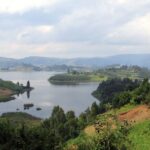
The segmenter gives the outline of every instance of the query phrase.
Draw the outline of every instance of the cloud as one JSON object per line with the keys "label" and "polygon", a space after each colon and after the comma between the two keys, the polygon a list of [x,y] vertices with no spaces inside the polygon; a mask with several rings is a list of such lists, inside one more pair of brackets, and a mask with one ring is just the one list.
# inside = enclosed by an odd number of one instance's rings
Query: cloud
{"label": "cloud", "polygon": [[36,29],[37,31],[43,33],[43,34],[48,33],[49,33],[53,30],[53,26],[47,25],[40,25],[42,26],[38,26]]}
{"label": "cloud", "polygon": [[0,8],[0,56],[4,56],[21,57],[33,55],[60,57],[83,57],[104,56],[127,53],[141,53],[139,52],[150,53],[150,28],[149,30],[150,22],[150,0],[96,0],[75,0],[77,1],[69,0],[31,0],[33,1],[25,0],[5,0],[0,0],[1,3]]}
{"label": "cloud", "polygon": [[13,3],[12,0],[0,0],[1,5],[0,6],[0,13],[22,13],[31,9],[36,8],[40,8],[45,6],[49,6],[52,5],[58,1],[56,0],[31,0],[33,1],[29,0],[13,0]]}
{"label": "cloud", "polygon": [[122,26],[112,33],[111,32],[108,36],[110,43],[120,44],[124,44],[141,45],[150,44],[150,13],[147,14],[141,17],[136,18],[133,20],[129,22],[128,22]]}
{"label": "cloud", "polygon": [[43,43],[45,41],[46,43],[47,39],[47,36],[52,32],[54,27],[51,25],[39,25],[37,26],[32,26],[26,27],[22,29],[24,31],[19,32],[17,36],[17,40],[19,40],[21,42],[25,42],[26,44],[35,43],[35,44],[38,43]]}

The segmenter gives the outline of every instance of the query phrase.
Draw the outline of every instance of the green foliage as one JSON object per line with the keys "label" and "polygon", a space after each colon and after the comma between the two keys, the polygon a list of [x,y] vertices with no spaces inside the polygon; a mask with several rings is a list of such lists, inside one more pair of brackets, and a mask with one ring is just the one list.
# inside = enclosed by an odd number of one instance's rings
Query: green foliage
{"label": "green foliage", "polygon": [[101,128],[99,132],[94,136],[93,137],[89,137],[81,134],[78,138],[73,141],[69,141],[68,146],[67,144],[66,149],[65,150],[69,149],[70,150],[71,148],[70,149],[68,148],[67,147],[69,147],[69,145],[76,145],[77,149],[80,150],[127,150],[131,149],[132,145],[131,141],[129,140],[127,136],[128,136],[130,130],[130,126],[126,124],[120,126],[116,129],[112,129],[110,124],[106,124],[105,128]]}
{"label": "green foliage", "polygon": [[132,149],[139,150],[149,150],[150,146],[150,120],[146,120],[146,121],[135,124],[131,129],[128,135],[128,137],[131,141],[132,140],[133,145],[132,148]]}
{"label": "green foliage", "polygon": [[5,119],[9,120],[12,124],[21,125],[19,124],[24,123],[28,125],[29,123],[30,127],[32,125],[39,125],[41,123],[41,119],[33,116],[29,114],[22,112],[9,112],[7,113],[3,113],[0,118],[1,121],[1,119]]}
{"label": "green foliage", "polygon": [[53,110],[52,115],[49,119],[45,120],[42,125],[43,127],[49,130],[52,130],[54,132],[55,136],[59,138],[59,142],[63,144],[66,141],[71,138],[72,138],[76,137],[79,133],[79,127],[78,120],[75,116],[74,112],[72,111],[70,111],[65,114],[63,110],[63,109],[58,106],[55,106]]}
{"label": "green foliage", "polygon": [[50,78],[49,79],[50,82],[54,84],[76,84],[82,82],[99,82],[107,79],[107,77],[97,74],[96,74],[92,72],[82,72],[72,71],[74,72],[63,74],[59,74],[55,75]]}
{"label": "green foliage", "polygon": [[124,105],[129,103],[132,97],[130,93],[131,92],[123,92],[121,93],[120,93],[114,96],[112,104],[114,108],[120,107]]}
{"label": "green foliage", "polygon": [[[95,93],[101,102],[98,104],[95,102],[84,112],[77,118],[72,110],[65,113],[61,107],[57,106],[53,108],[52,114],[50,118],[45,120],[37,126],[31,126],[29,123],[28,125],[23,123],[18,125],[9,119],[13,114],[2,115],[4,116],[0,119],[0,150],[14,150],[18,149],[27,150],[62,150],[66,141],[76,138],[86,126],[95,122],[96,118],[98,119],[97,115],[103,113],[107,111],[107,117],[104,113],[99,119],[103,124],[104,121],[105,125],[101,124],[101,128],[95,137],[91,137],[91,138],[80,135],[76,143],[78,150],[128,150],[132,147],[130,141],[133,136],[133,134],[136,130],[131,129],[131,132],[126,124],[122,126],[118,126],[114,129],[111,128],[112,123],[110,124],[105,121],[112,117],[113,117],[111,109],[120,107],[129,103],[132,101],[134,103],[150,103],[150,84],[147,78],[142,82],[135,80],[133,81],[129,79],[110,79],[101,83]],[[145,134],[148,130],[148,124],[146,130],[142,131]],[[19,120],[23,114],[18,113]],[[130,109],[129,105],[124,111]],[[7,121],[3,118],[7,118],[11,121]],[[135,145],[136,143],[137,137],[134,141]],[[28,117],[30,116],[25,115],[24,118]],[[3,87],[7,86],[4,83]],[[141,134],[141,131],[138,133]],[[19,86],[19,84],[16,85]]]}
{"label": "green foliage", "polygon": [[63,83],[61,84],[65,83],[63,84],[68,83],[69,84],[70,82],[70,84],[74,83],[75,84],[79,82],[85,82],[90,80],[90,78],[88,76],[80,74],[80,75],[75,73],[73,74],[59,74],[54,76],[49,79],[50,82],[53,83],[57,83],[59,84]]}
{"label": "green foliage", "polygon": [[[19,149],[28,150],[51,150],[49,149],[56,150],[61,150],[63,146],[64,142],[71,138],[75,138],[79,133],[79,127],[78,120],[75,116],[74,112],[70,111],[65,114],[63,110],[63,109],[58,106],[55,106],[53,110],[52,115],[50,118],[46,120],[42,123],[37,126],[33,126],[26,124],[23,123],[19,125],[19,124],[14,123],[14,121],[9,119],[10,120],[9,122],[4,120],[4,119],[0,119],[0,149],[3,150],[8,150],[11,146],[11,150]],[[1,118],[9,118],[14,114],[10,114],[6,115],[2,115],[4,116]],[[20,119],[20,115],[23,115],[19,113],[18,112],[18,116]],[[25,115],[26,118],[30,117],[27,115]]]}
{"label": "green foliage", "polygon": [[97,102],[94,102],[91,107],[91,114],[93,117],[97,115],[99,112],[99,108],[97,104],[95,103]]}
{"label": "green foliage", "polygon": [[125,131],[122,129],[118,129],[117,131],[104,135],[104,137],[100,139],[100,144],[101,148],[99,149],[104,150],[127,150],[127,149],[129,150],[129,147],[130,143],[126,137],[127,136],[127,132],[125,132],[126,130]]}
{"label": "green foliage", "polygon": [[150,102],[149,96],[150,94],[150,84],[148,79],[144,79],[143,81],[137,89],[132,92],[132,101],[138,104],[142,103],[146,103],[149,104]]}
{"label": "green foliage", "polygon": [[93,95],[101,101],[105,103],[106,103],[110,102],[108,103],[112,104],[114,96],[119,93],[126,91],[131,91],[138,87],[140,83],[137,80],[133,81],[129,79],[125,78],[126,79],[120,79],[114,78],[116,79],[110,79],[106,81],[101,82],[97,90],[93,92]]}
{"label": "green foliage", "polygon": [[0,87],[3,88],[7,88],[13,91],[18,91],[19,92],[23,90],[23,86],[17,85],[19,84],[14,84],[13,82],[9,81],[3,81],[1,78],[0,80]]}
{"label": "green foliage", "polygon": [[145,78],[149,78],[150,76],[150,70],[146,69],[148,68],[144,68],[137,66],[125,66],[117,67],[112,66],[102,69],[97,70],[96,73],[98,73],[107,77],[108,78],[129,78],[133,80],[137,79],[140,80]]}
{"label": "green foliage", "polygon": [[28,80],[27,84],[28,82],[27,86],[23,86],[22,84],[19,84],[19,82],[16,84],[10,81],[5,81],[1,79],[0,80],[0,90],[7,91],[3,93],[5,94],[4,95],[0,95],[0,102],[5,102],[15,99],[12,95],[17,94],[21,94],[25,92],[25,91],[29,91],[33,89],[34,88],[30,87],[30,84]]}

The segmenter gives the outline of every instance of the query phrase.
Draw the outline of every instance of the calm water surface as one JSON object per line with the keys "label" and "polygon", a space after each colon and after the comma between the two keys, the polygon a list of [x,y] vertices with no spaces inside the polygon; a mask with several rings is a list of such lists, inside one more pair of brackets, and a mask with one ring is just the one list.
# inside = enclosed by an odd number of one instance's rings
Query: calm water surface
{"label": "calm water surface", "polygon": [[[23,95],[16,96],[15,95],[16,99],[8,102],[2,103],[0,103],[0,114],[7,112],[15,112],[18,107],[21,111],[26,112],[35,116],[43,118],[48,118],[51,114],[51,112],[54,106],[58,105],[62,107],[65,111],[72,110],[76,111],[75,112],[77,116],[78,115],[82,112],[95,101],[98,101],[91,95],[92,91],[96,89],[98,85],[98,83],[90,83],[71,86],[72,85],[60,85],[62,86],[57,85],[53,85],[48,82],[48,78],[53,75],[57,73],[53,72],[0,72],[0,78],[6,80],[10,80],[14,82],[18,82],[22,83],[26,85],[27,80],[30,80],[31,86],[35,88],[33,91],[31,91],[29,99],[27,96],[27,93],[21,94]],[[24,109],[23,105],[26,103],[33,103],[35,107],[33,107],[28,110],[24,110]],[[36,108],[38,107],[42,108],[42,110],[37,112]]]}

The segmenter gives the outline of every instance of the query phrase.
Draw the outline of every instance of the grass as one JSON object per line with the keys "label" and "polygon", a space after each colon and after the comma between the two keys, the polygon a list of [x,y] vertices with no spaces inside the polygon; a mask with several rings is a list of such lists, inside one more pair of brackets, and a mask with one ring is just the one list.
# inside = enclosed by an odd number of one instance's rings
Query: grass
{"label": "grass", "polygon": [[133,144],[133,150],[149,150],[150,148],[150,120],[146,120],[146,121],[136,124],[133,126],[128,137],[132,142]]}
{"label": "grass", "polygon": [[[144,120],[146,121],[135,123],[137,124],[132,124],[131,129],[130,128],[128,136],[127,138],[131,141],[132,145],[131,149],[134,150],[149,150],[150,148],[150,120]],[[91,135],[90,135],[85,132],[86,128],[78,137],[67,142],[66,147],[65,146],[66,150],[78,149],[75,147],[79,146],[86,145],[86,143],[90,143],[91,146],[93,142],[92,139],[97,135],[92,133]],[[115,109],[110,110],[104,114],[98,115],[96,120],[105,121],[103,122],[108,121],[111,116],[116,115],[116,116],[120,114],[121,113],[129,111],[137,107],[137,105],[129,104],[126,105],[120,108],[113,110]],[[112,123],[115,123],[115,121],[113,122],[112,120]],[[87,128],[89,128],[88,126]]]}
{"label": "grass", "polygon": [[[69,140],[66,144],[64,150],[76,150],[79,148],[77,147],[82,147],[83,145],[87,145],[87,143],[90,145],[94,144],[93,143],[93,138],[91,136],[87,136],[83,131],[77,138]],[[81,148],[84,149],[86,148]]]}
{"label": "grass", "polygon": [[26,123],[24,124],[32,126],[39,125],[40,125],[41,121],[41,119],[33,116],[29,114],[22,112],[11,112],[7,113],[2,114],[1,118],[0,116],[0,120],[8,120],[13,123],[17,124]]}
{"label": "grass", "polygon": [[106,76],[99,75],[101,74],[87,73],[80,73],[76,74],[68,73],[69,74],[65,73],[67,74],[60,74],[52,76],[49,80],[51,83],[56,84],[75,84],[87,82],[100,82],[108,79],[107,78]]}
{"label": "grass", "polygon": [[101,114],[97,116],[97,120],[105,120],[103,121],[108,120],[108,118],[110,118],[112,116],[116,116],[121,113],[126,112],[130,110],[131,110],[137,106],[138,105],[130,104],[126,104],[128,105],[124,105],[123,107],[115,109],[112,109],[103,114]]}
{"label": "grass", "polygon": [[5,81],[1,79],[0,80],[0,87],[3,88],[9,89],[13,91],[18,91],[22,90],[22,87],[10,81]]}
{"label": "grass", "polygon": [[9,96],[11,95],[5,96],[0,95],[0,102],[7,102],[14,99],[14,97]]}
{"label": "grass", "polygon": [[98,74],[99,75],[90,75],[90,81],[93,82],[98,82],[107,80],[107,76],[103,76]]}
{"label": "grass", "polygon": [[123,107],[117,109],[113,109],[107,112],[106,111],[106,115],[108,113],[116,113],[117,115],[121,113],[126,112],[133,109],[134,108],[138,106],[134,104],[126,104],[128,105],[124,105]]}
{"label": "grass", "polygon": [[[75,148],[73,147],[78,146],[86,145],[86,143],[90,143],[93,144],[93,139],[96,135],[95,129],[94,131],[93,129],[93,125],[89,126],[87,126],[84,131],[82,131],[80,135],[77,138],[69,140],[66,144],[65,148],[67,148],[64,150],[74,150]],[[126,112],[130,110],[131,110],[137,106],[132,104],[128,104],[120,108],[113,110],[115,109],[110,110],[103,114],[98,115],[95,121],[100,121],[104,122],[108,121],[110,117],[117,115],[121,113]],[[112,122],[112,124],[116,124],[115,120],[112,120],[111,124]]]}

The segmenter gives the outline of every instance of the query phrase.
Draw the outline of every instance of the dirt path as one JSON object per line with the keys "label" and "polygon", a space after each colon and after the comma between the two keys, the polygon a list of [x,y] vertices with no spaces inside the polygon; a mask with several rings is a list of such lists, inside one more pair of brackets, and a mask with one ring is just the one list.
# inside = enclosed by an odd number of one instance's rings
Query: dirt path
{"label": "dirt path", "polygon": [[118,118],[121,122],[125,121],[125,120],[129,122],[134,122],[132,123],[137,122],[138,122],[148,119],[150,119],[150,107],[146,105],[141,105],[127,112],[121,113],[118,117]]}

